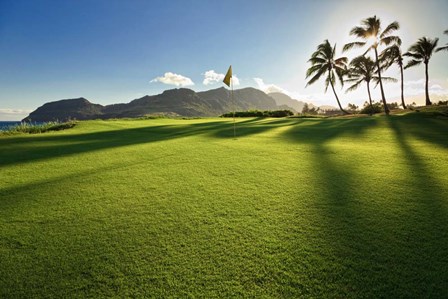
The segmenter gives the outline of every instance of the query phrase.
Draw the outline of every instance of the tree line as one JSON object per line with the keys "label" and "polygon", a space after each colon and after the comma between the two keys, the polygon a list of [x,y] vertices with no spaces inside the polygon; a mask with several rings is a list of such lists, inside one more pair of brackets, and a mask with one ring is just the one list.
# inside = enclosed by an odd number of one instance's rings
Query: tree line
{"label": "tree line", "polygon": [[[347,57],[336,57],[336,43],[333,47],[327,39],[318,46],[316,50],[308,61],[312,66],[306,71],[307,86],[313,84],[321,78],[325,77],[325,93],[330,85],[340,109],[345,114],[350,113],[342,107],[335,89],[336,78],[343,87],[345,82],[351,84],[346,92],[354,91],[365,82],[371,111],[375,110],[373,106],[370,89],[370,82],[375,83],[375,87],[380,86],[382,105],[385,113],[389,114],[390,110],[384,93],[383,82],[395,82],[399,80],[381,75],[395,64],[400,70],[401,94],[401,106],[406,109],[404,97],[404,70],[424,63],[425,67],[425,95],[426,105],[432,105],[429,95],[429,74],[428,67],[430,59],[434,52],[448,51],[448,42],[445,46],[437,47],[439,39],[423,37],[409,47],[407,52],[402,53],[401,46],[402,42],[400,37],[392,34],[400,28],[399,23],[395,21],[386,26],[383,31],[381,24],[381,20],[375,16],[362,20],[360,25],[351,29],[350,34],[358,40],[344,45],[343,52],[356,48],[366,48],[364,54],[354,58],[349,62]],[[374,60],[367,55],[372,50],[374,54]],[[387,46],[379,53],[379,45]],[[404,57],[410,57],[409,61],[404,65]],[[444,34],[448,34],[448,30],[444,30]]]}

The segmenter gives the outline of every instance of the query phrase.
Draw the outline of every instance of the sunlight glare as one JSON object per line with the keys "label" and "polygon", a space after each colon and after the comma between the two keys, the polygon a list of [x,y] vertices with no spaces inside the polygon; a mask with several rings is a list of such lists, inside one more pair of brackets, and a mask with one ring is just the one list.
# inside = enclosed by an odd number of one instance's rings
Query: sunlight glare
{"label": "sunlight glare", "polygon": [[377,38],[378,37],[373,35],[371,36],[367,39],[367,44],[369,47],[374,46],[376,45],[378,40]]}

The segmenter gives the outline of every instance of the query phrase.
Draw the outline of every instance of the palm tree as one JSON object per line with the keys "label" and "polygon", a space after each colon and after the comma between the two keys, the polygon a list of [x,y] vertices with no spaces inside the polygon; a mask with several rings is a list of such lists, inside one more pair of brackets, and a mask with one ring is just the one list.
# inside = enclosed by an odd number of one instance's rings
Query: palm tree
{"label": "palm tree", "polygon": [[393,64],[397,64],[398,65],[400,69],[401,83],[401,99],[403,108],[406,109],[406,107],[404,99],[404,86],[403,57],[402,52],[399,45],[395,44],[387,48],[381,53],[379,57],[381,59],[379,60],[383,62],[383,68],[386,69],[393,65]]}
{"label": "palm tree", "polygon": [[[355,91],[363,82],[366,82],[370,105],[372,111],[373,111],[373,107],[370,89],[370,83],[372,80],[376,82],[377,86],[379,83],[379,77],[375,75],[376,69],[376,65],[374,61],[370,57],[362,56],[358,56],[351,61],[349,65],[348,75],[348,79],[344,81],[347,82],[353,83],[345,92]],[[396,81],[396,79],[388,77],[381,78],[385,81]]]}
{"label": "palm tree", "polygon": [[401,44],[401,39],[397,36],[391,36],[390,34],[394,31],[399,29],[399,23],[395,21],[391,23],[383,30],[381,30],[381,21],[376,16],[361,20],[361,26],[356,26],[350,31],[350,35],[353,35],[365,41],[363,42],[353,42],[345,45],[342,51],[346,51],[352,48],[357,47],[362,47],[368,44],[368,48],[365,54],[372,49],[374,50],[379,81],[384,109],[386,114],[389,114],[389,110],[385,98],[381,75],[381,70],[379,62],[378,53],[377,49],[379,45],[383,44],[387,46],[393,44]]}
{"label": "palm tree", "polygon": [[329,85],[331,85],[334,94],[338,103],[340,110],[346,114],[349,114],[342,107],[339,100],[334,87],[336,75],[343,87],[343,77],[346,72],[347,57],[335,58],[336,44],[332,47],[327,39],[322,44],[318,45],[317,50],[313,53],[311,58],[307,61],[311,63],[311,67],[307,70],[306,74],[306,78],[312,77],[308,82],[306,86],[310,85],[316,82],[321,76],[326,74],[325,85],[325,93],[327,90]]}
{"label": "palm tree", "polygon": [[425,65],[425,87],[426,101],[426,105],[430,105],[432,104],[429,97],[429,91],[428,87],[429,79],[428,67],[429,61],[436,47],[438,42],[438,38],[432,39],[425,37],[421,37],[415,44],[411,45],[407,52],[402,55],[408,56],[413,59],[406,64],[405,69],[421,64],[423,62]]}
{"label": "palm tree", "polygon": [[[448,52],[448,42],[445,46],[437,48],[436,51],[437,52],[441,51],[442,50],[447,50]],[[444,34],[447,34],[448,36],[448,30],[446,30],[445,29]]]}

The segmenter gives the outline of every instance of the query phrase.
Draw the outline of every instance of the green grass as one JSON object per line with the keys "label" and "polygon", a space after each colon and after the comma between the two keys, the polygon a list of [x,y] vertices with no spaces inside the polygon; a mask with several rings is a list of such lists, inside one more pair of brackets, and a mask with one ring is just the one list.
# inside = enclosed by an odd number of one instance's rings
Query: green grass
{"label": "green grass", "polygon": [[442,116],[428,117],[424,112],[403,115],[332,119],[237,119],[237,139],[233,139],[232,119],[173,120],[167,119],[99,121],[81,122],[73,129],[36,135],[4,136],[0,139],[0,298],[55,297],[198,297],[202,298],[225,297],[287,298],[308,297],[389,297],[440,298],[448,295],[448,119]]}

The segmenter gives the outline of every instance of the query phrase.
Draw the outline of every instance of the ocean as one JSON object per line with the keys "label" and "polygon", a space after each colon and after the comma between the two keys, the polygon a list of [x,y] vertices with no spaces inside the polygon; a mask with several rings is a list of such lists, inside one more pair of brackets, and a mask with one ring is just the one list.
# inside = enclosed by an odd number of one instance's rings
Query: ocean
{"label": "ocean", "polygon": [[0,130],[5,130],[12,126],[13,126],[17,125],[21,123],[20,121],[0,121]]}

